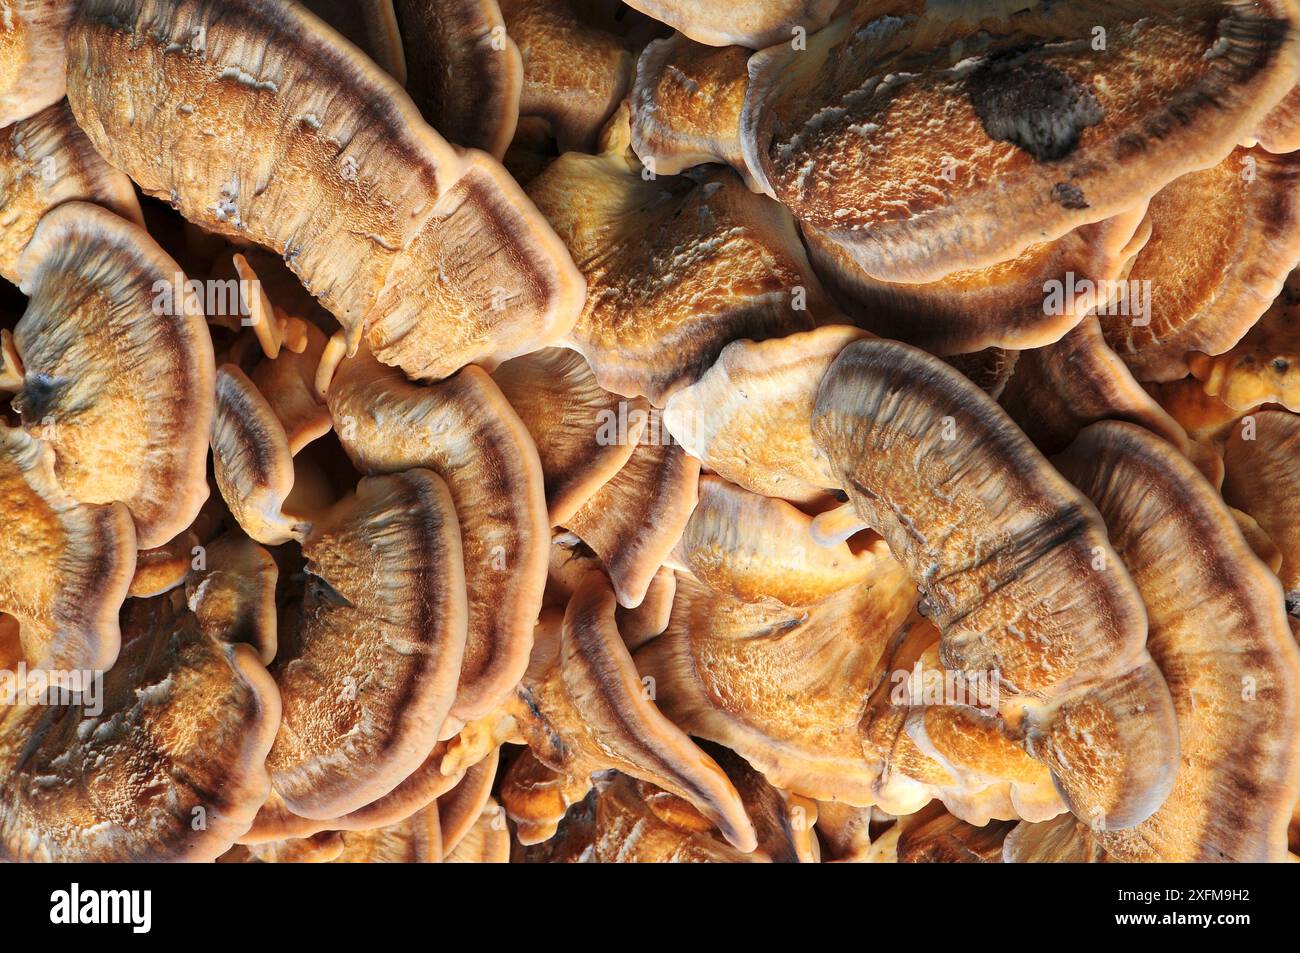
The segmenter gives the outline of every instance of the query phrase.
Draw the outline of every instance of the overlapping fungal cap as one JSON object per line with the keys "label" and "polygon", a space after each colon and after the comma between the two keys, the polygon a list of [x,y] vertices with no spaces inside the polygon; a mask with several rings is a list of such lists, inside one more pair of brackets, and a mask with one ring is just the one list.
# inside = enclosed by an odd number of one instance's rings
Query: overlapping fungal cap
{"label": "overlapping fungal cap", "polygon": [[65,670],[104,669],[113,664],[120,646],[118,611],[127,595],[135,566],[136,536],[130,513],[122,504],[96,505],[78,503],[63,491],[56,477],[53,451],[50,446],[16,428],[0,425],[0,507],[6,515],[0,527],[0,544],[7,555],[0,563],[0,610],[16,619],[22,659],[30,666]]}
{"label": "overlapping fungal cap", "polygon": [[74,0],[13,0],[5,5],[5,15],[0,22],[0,128],[32,116],[63,98],[66,85],[66,33],[76,4]]}
{"label": "overlapping fungal cap", "polygon": [[12,337],[24,378],[10,405],[21,414],[24,427],[54,447],[56,478],[69,495],[86,503],[124,502],[132,513],[139,548],[152,548],[168,541],[189,526],[209,492],[206,477],[207,425],[213,413],[214,355],[202,314],[159,288],[174,289],[181,270],[141,228],[96,205],[69,201],[44,216],[17,264],[22,287],[30,302]]}
{"label": "overlapping fungal cap", "polygon": [[627,94],[632,82],[635,58],[616,35],[584,22],[579,4],[568,0],[498,0],[510,38],[517,44],[523,63],[523,81],[518,113],[522,116],[537,116],[546,120],[561,152],[594,150],[602,128]]}
{"label": "overlapping fungal cap", "polygon": [[656,576],[679,541],[697,502],[700,462],[667,437],[661,426],[650,426],[644,431],[624,467],[564,522],[567,527],[598,555],[613,585],[620,607],[633,608],[640,606]]}
{"label": "overlapping fungal cap", "polygon": [[838,4],[838,0],[699,0],[629,0],[628,5],[666,23],[697,42],[714,46],[738,45],[759,48],[794,39],[797,35],[818,29],[830,19]]}
{"label": "overlapping fungal cap", "polygon": [[206,607],[200,595],[194,613],[187,610],[179,589],[155,599],[129,601],[122,614],[122,650],[116,664],[69,704],[12,707],[0,728],[0,858],[18,861],[211,861],[228,849],[249,824],[270,789],[264,761],[276,732],[281,707],[275,685],[250,646],[230,643],[227,613]]}
{"label": "overlapping fungal cap", "polygon": [[215,479],[222,496],[244,532],[256,541],[269,545],[304,539],[312,527],[307,515],[287,513],[284,508],[295,484],[293,457],[284,427],[272,407],[257,387],[237,365],[226,364],[218,369],[216,376],[216,409],[212,419],[211,432]]}
{"label": "overlapping fungal cap", "polygon": [[392,0],[302,0],[303,5],[359,47],[401,85],[406,83],[405,55]]}
{"label": "overlapping fungal cap", "polygon": [[1120,291],[1128,297],[1097,312],[1108,342],[1141,381],[1172,381],[1187,375],[1189,353],[1219,354],[1231,349],[1271,305],[1300,256],[1300,155],[1275,156],[1260,149],[1238,149],[1214,166],[1179,177],[1150,200],[1151,238],[1138,254]]}
{"label": "overlapping fungal cap", "polygon": [[200,0],[94,0],[79,7],[69,36],[69,100],[83,130],[112,164],[128,173],[146,193],[168,200],[189,220],[211,231],[261,244],[282,255],[307,288],[341,321],[353,352],[364,335],[380,360],[400,366],[413,377],[440,379],[470,361],[497,362],[557,338],[570,328],[583,300],[582,281],[554,234],[501,166],[484,152],[456,150],[428,126],[397,83],[298,4]]}
{"label": "overlapping fungal cap", "polygon": [[341,363],[329,386],[327,401],[344,448],[361,473],[396,473],[412,467],[426,467],[440,474],[450,489],[459,521],[469,602],[469,631],[454,714],[461,722],[482,716],[508,695],[526,668],[533,626],[541,606],[550,536],[542,470],[535,446],[524,425],[487,373],[475,365],[438,384],[425,386],[409,383],[399,372],[378,362],[364,350]]}
{"label": "overlapping fungal cap", "polygon": [[[566,611],[557,644],[539,644],[537,675],[523,682],[512,709],[536,763],[532,777],[556,784],[550,801],[561,805],[550,821],[519,832],[521,843],[534,843],[552,835],[564,809],[582,799],[594,773],[612,768],[656,785],[687,800],[715,825],[732,845],[747,853],[756,847],[756,835],[734,786],[714,761],[701,751],[677,724],[659,711],[622,641],[615,622],[616,600],[607,580],[593,573],[579,586]],[[502,790],[506,808],[515,816],[510,796]]]}
{"label": "overlapping fungal cap", "polygon": [[1225,474],[1222,496],[1227,503],[1247,513],[1255,520],[1281,552],[1282,562],[1279,573],[1289,610],[1293,616],[1300,616],[1300,516],[1295,505],[1296,494],[1300,489],[1300,416],[1281,410],[1263,410],[1243,418],[1229,433],[1225,447]]}
{"label": "overlapping fungal cap", "polygon": [[943,666],[959,672],[997,672],[1001,691],[1016,698],[1029,752],[1049,766],[1070,810],[1104,830],[1134,825],[1149,816],[1162,802],[1174,780],[1178,735],[1169,693],[1145,649],[1146,617],[1140,594],[1107,540],[1104,525],[1093,505],[1059,475],[988,396],[936,358],[897,342],[862,341],[843,350],[820,385],[812,433],[841,478],[857,516],[883,534],[895,556],[921,587],[921,610],[940,628]]}
{"label": "overlapping fungal cap", "polygon": [[137,224],[144,224],[131,180],[105,162],[77,125],[66,102],[59,102],[0,131],[0,275],[17,283],[18,259],[44,213],[66,201],[84,201],[98,204]]}
{"label": "overlapping fungal cap", "polygon": [[499,366],[492,377],[515,412],[519,415],[536,445],[544,477],[550,525],[562,525],[627,463],[652,415],[645,401],[623,399],[600,388],[582,355],[570,350],[553,347],[516,358]]}
{"label": "overlapping fungal cap", "polygon": [[874,784],[877,805],[889,814],[910,815],[936,799],[962,821],[981,827],[993,819],[1048,819],[1065,810],[1046,766],[1034,761],[1016,736],[996,715],[1001,690],[994,679],[969,679],[944,669],[939,659],[939,634],[932,624],[914,615],[905,622],[891,641],[892,652],[860,722],[862,748],[879,772]]}
{"label": "overlapping fungal cap", "polygon": [[699,500],[673,552],[673,560],[714,591],[747,603],[771,599],[791,607],[816,603],[844,588],[869,582],[881,559],[889,559],[887,545],[877,536],[852,549],[843,541],[830,546],[820,544],[812,534],[812,519],[787,502],[750,493],[714,475],[703,475],[699,482]]}
{"label": "overlapping fungal cap", "polygon": [[869,581],[845,588],[813,606],[790,608],[774,602],[747,604],[714,592],[695,580],[681,577],[668,629],[637,652],[635,661],[642,675],[653,680],[657,703],[673,722],[692,735],[725,745],[740,754],[775,786],[807,797],[866,805],[874,804],[877,769],[864,755],[857,726],[879,674],[878,669],[888,642],[914,605],[915,587],[901,566],[884,556]]}
{"label": "overlapping fungal cap", "polygon": [[430,806],[395,824],[376,829],[341,833],[344,848],[333,863],[437,863],[442,861],[443,851],[438,811],[435,805]]}
{"label": "overlapping fungal cap", "polygon": [[1090,315],[1056,343],[1040,348],[1019,352],[1015,366],[998,402],[1044,454],[1062,451],[1086,425],[1099,420],[1114,419],[1132,421],[1163,437],[1186,454],[1191,449],[1185,431],[1135,379],[1123,362],[1107,345],[1095,315]]}
{"label": "overlapping fungal cap", "polygon": [[[850,6],[804,44],[782,43],[753,56],[740,136],[748,168],[763,190],[791,208],[799,219],[843,247],[862,270],[880,280],[922,282],[1011,259],[1029,247],[1132,208],[1179,175],[1221,162],[1295,82],[1294,9],[1288,3],[1200,0],[1153,12],[1144,4],[1096,0],[1024,10],[1022,4],[983,0],[965,5],[926,4],[923,16],[866,2]],[[941,134],[919,137],[914,131],[939,116]]]}
{"label": "overlapping fungal cap", "polygon": [[183,550],[189,572],[185,581],[187,603],[205,629],[219,633],[220,640],[253,646],[263,664],[269,665],[278,652],[278,621],[275,598],[279,569],[270,553],[241,532],[232,529],[206,545]]}
{"label": "overlapping fungal cap", "polygon": [[810,425],[817,384],[838,353],[848,344],[868,335],[847,326],[829,326],[766,341],[735,340],[723,348],[716,361],[695,383],[676,392],[667,403],[663,417],[665,427],[686,451],[715,473],[753,492],[801,503],[815,501],[838,486],[827,461],[812,439]]}
{"label": "overlapping fungal cap", "polygon": [[767,339],[833,322],[836,313],[813,274],[788,211],[751,193],[731,170],[702,171],[694,177],[659,177],[628,156],[626,110],[612,119],[601,156],[570,153],[560,157],[529,185],[529,194],[557,230],[589,284],[587,303],[566,342],[586,357],[602,388],[625,396],[644,396],[660,408],[675,390],[697,381],[727,343],[738,338]]}
{"label": "overlapping fungal cap", "polygon": [[136,556],[135,569],[127,595],[133,598],[147,598],[159,595],[185,583],[189,575],[192,559],[198,545],[198,536],[188,530],[159,547],[139,551]]}
{"label": "overlapping fungal cap", "polygon": [[1293,152],[1300,148],[1300,86],[1294,88],[1279,102],[1265,118],[1255,135],[1259,145],[1270,152],[1282,154]]}
{"label": "overlapping fungal cap", "polygon": [[355,494],[339,502],[314,527],[303,543],[307,577],[300,606],[286,610],[273,671],[284,702],[282,726],[267,760],[275,788],[290,811],[307,818],[334,819],[384,796],[420,766],[432,749],[454,697],[465,640],[467,612],[459,530],[451,497],[444,482],[428,470],[414,469],[400,474],[362,479]]}
{"label": "overlapping fungal cap", "polygon": [[715,48],[696,44],[680,34],[650,42],[639,58],[631,98],[631,145],[642,162],[658,174],[674,175],[696,165],[721,161],[747,176],[739,139],[740,117],[748,82],[747,62],[752,51],[738,46]]}
{"label": "overlapping fungal cap", "polygon": [[[742,757],[722,745],[703,741],[701,748],[717,761],[737,788],[747,813],[754,824],[758,840],[757,852],[764,854],[776,863],[820,863],[820,848],[814,831],[819,815],[818,803],[811,799],[784,791],[774,786]],[[641,782],[643,796],[656,814],[666,818],[685,818],[698,812],[686,802]]]}
{"label": "overlapping fungal cap", "polygon": [[982,268],[958,270],[932,283],[906,284],[875,280],[861,270],[845,247],[828,238],[827,233],[806,225],[803,230],[813,265],[841,306],[862,326],[886,338],[902,340],[939,355],[964,354],[992,347],[1019,349],[1044,347],[1058,340],[1105,299],[1137,249],[1146,241],[1151,226],[1144,224],[1145,203],[1100,222],[1082,226],[1053,241],[1033,244],[1011,259]]}
{"label": "overlapping fungal cap", "polygon": [[428,122],[447,140],[463,147],[481,149],[501,159],[516,131],[523,80],[523,62],[517,45],[509,35],[497,0],[393,0],[405,45],[408,92]]}
{"label": "overlapping fungal cap", "polygon": [[1131,424],[1107,422],[1088,427],[1055,463],[1094,501],[1106,522],[1113,543],[1142,593],[1151,622],[1146,645],[1170,688],[1179,721],[1181,762],[1171,794],[1153,815],[1129,830],[1097,832],[1098,840],[1114,858],[1132,861],[1277,861],[1286,855],[1286,828],[1300,789],[1300,759],[1293,747],[1300,714],[1300,655],[1289,627],[1281,588],[1267,568],[1256,558],[1220,497],[1183,456],[1158,438]]}
{"label": "overlapping fungal cap", "polygon": [[1260,319],[1232,349],[1216,356],[1199,353],[1190,354],[1186,360],[1193,375],[1201,381],[1207,396],[1218,399],[1239,413],[1267,403],[1281,404],[1293,411],[1300,409],[1300,390],[1296,369],[1300,364],[1300,285],[1294,272],[1282,293]]}

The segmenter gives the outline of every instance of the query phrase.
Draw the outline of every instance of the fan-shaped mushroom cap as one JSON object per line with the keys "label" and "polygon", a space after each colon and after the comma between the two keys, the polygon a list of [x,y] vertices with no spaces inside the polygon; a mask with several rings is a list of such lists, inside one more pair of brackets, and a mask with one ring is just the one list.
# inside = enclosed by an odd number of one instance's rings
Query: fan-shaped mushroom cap
{"label": "fan-shaped mushroom cap", "polygon": [[317,327],[303,322],[302,327],[305,338],[304,348],[299,353],[287,348],[281,350],[276,358],[260,361],[250,375],[250,379],[264,398],[283,428],[290,454],[295,455],[307,445],[330,431],[333,422],[328,407],[317,396],[314,384],[316,371],[320,364],[327,340]]}
{"label": "fan-shaped mushroom cap", "polygon": [[[1276,298],[1300,256],[1300,155],[1276,156],[1258,149],[1238,149],[1213,167],[1181,176],[1150,199],[1151,238],[1136,258],[1129,274],[1130,307],[1101,309],[1099,316],[1107,341],[1140,380],[1173,381],[1188,374],[1187,355],[1193,351],[1216,355],[1232,348]],[[1145,298],[1144,307],[1133,308],[1132,294]]]}
{"label": "fan-shaped mushroom cap", "polygon": [[1247,417],[1230,433],[1225,446],[1226,473],[1223,485],[1223,498],[1255,519],[1281,551],[1282,565],[1279,573],[1289,610],[1294,615],[1300,614],[1300,512],[1295,505],[1300,489],[1300,416],[1279,410],[1264,410]]}
{"label": "fan-shaped mushroom cap", "polygon": [[448,852],[443,859],[447,863],[509,863],[511,840],[503,810],[494,798],[489,797],[478,818],[464,835],[455,849]]}
{"label": "fan-shaped mushroom cap", "polygon": [[13,0],[5,5],[5,15],[0,22],[0,128],[34,115],[62,98],[66,87],[66,35],[76,0]]}
{"label": "fan-shaped mushroom cap", "polygon": [[897,846],[897,860],[902,863],[1002,863],[1004,841],[1014,825],[1007,821],[994,821],[984,826],[974,826],[948,813],[943,813],[931,819],[912,825],[900,833]]}
{"label": "fan-shaped mushroom cap", "polygon": [[341,833],[344,849],[334,863],[441,863],[443,852],[437,805],[431,805],[399,822],[379,829]]}
{"label": "fan-shaped mushroom cap", "polygon": [[766,339],[834,322],[837,313],[812,272],[788,211],[750,192],[731,170],[704,170],[696,177],[658,177],[626,158],[626,110],[611,122],[612,149],[597,157],[572,153],[560,157],[529,185],[529,194],[558,231],[588,282],[588,300],[567,342],[586,357],[602,387],[617,394],[646,397],[660,408],[675,390],[695,382],[727,343],[738,338]]}
{"label": "fan-shaped mushroom cap", "polygon": [[1124,363],[1107,345],[1095,315],[1090,315],[1054,345],[1020,352],[1013,372],[998,402],[1042,452],[1051,454],[1064,449],[1085,425],[1107,419],[1127,420],[1140,425],[1161,436],[1186,455],[1191,448],[1183,428],[1134,379]]}
{"label": "fan-shaped mushroom cap", "polygon": [[98,703],[84,695],[76,704],[12,708],[0,728],[0,856],[7,860],[108,861],[214,860],[246,829],[270,790],[264,762],[279,720],[280,704],[274,683],[249,646],[228,643],[220,613],[187,612],[179,590],[155,599],[129,601],[122,615],[123,647],[116,664],[104,675]]}
{"label": "fan-shaped mushroom cap", "polygon": [[1112,288],[1128,263],[1150,234],[1150,224],[1144,223],[1145,201],[1134,208],[1095,224],[1084,225],[1055,240],[1032,245],[1013,258],[982,268],[958,270],[936,281],[916,284],[892,283],[871,278],[856,265],[849,250],[812,226],[803,229],[813,265],[838,303],[862,326],[884,337],[906,341],[938,355],[950,355],[997,347],[1017,349],[1039,348],[1056,342],[1103,298],[1098,289]]}
{"label": "fan-shaped mushroom cap", "polygon": [[[1199,352],[1188,355],[1187,362],[1192,374],[1203,382],[1205,393],[1239,412],[1245,412],[1266,403],[1279,403],[1294,411],[1300,410],[1300,316],[1300,296],[1293,287],[1288,287],[1261,318],[1232,349],[1213,357]],[[1294,285],[1298,276],[1292,275],[1287,284]]]}
{"label": "fan-shaped mushroom cap", "polygon": [[[723,769],[736,787],[758,835],[758,852],[767,856],[775,863],[820,863],[820,849],[814,830],[819,814],[818,802],[777,788],[737,753],[721,745],[703,741],[701,746]],[[669,819],[692,813],[711,831],[713,826],[686,801],[640,782],[643,796],[656,815]],[[663,809],[669,801],[674,809],[670,812]]]}
{"label": "fan-shaped mushroom cap", "polygon": [[1037,823],[1021,822],[1007,835],[1003,843],[1003,860],[1007,863],[1094,863],[1104,859],[1105,853],[1094,833],[1072,815],[1066,814],[1053,820]]}
{"label": "fan-shaped mushroom cap", "polygon": [[294,467],[288,439],[283,426],[270,405],[246,374],[235,365],[226,363],[216,373],[216,411],[213,417],[211,431],[215,479],[222,496],[243,530],[256,541],[269,545],[304,539],[312,526],[304,516],[285,513],[285,503],[294,487]]}
{"label": "fan-shaped mushroom cap", "polygon": [[492,377],[531,434],[541,461],[551,526],[562,525],[627,463],[650,417],[650,406],[641,400],[628,401],[601,389],[582,355],[570,350],[552,347],[502,363]]}
{"label": "fan-shaped mushroom cap", "polygon": [[748,81],[747,63],[752,51],[736,45],[719,49],[693,43],[682,34],[650,42],[637,61],[635,82],[631,95],[631,143],[637,155],[658,174],[673,175],[699,164],[723,161],[747,177],[739,139],[740,117]]}
{"label": "fan-shaped mushroom cap", "polygon": [[328,392],[328,403],[345,450],[362,473],[390,473],[417,466],[433,469],[447,481],[459,517],[470,611],[469,632],[453,716],[466,722],[487,713],[512,690],[526,668],[532,630],[542,603],[550,538],[541,464],[527,429],[485,371],[471,366],[437,385],[423,386],[407,382],[399,372],[378,363],[364,349],[341,365]]}
{"label": "fan-shaped mushroom cap", "polygon": [[800,31],[805,32],[816,30],[828,21],[840,0],[711,0],[627,0],[628,5],[670,25],[695,41],[713,46],[739,45],[760,48],[791,39]]}
{"label": "fan-shaped mushroom cap", "polygon": [[303,5],[359,47],[401,85],[406,85],[405,55],[392,0],[301,0]]}
{"label": "fan-shaped mushroom cap", "polygon": [[1060,477],[989,397],[938,359],[896,342],[862,341],[845,348],[822,382],[813,421],[813,435],[840,476],[858,515],[884,535],[895,555],[922,587],[922,610],[941,629],[943,666],[961,672],[998,672],[1002,688],[1025,710],[1031,754],[1048,764],[1072,811],[1106,827],[1130,826],[1144,819],[1162,802],[1173,780],[1178,734],[1169,694],[1144,647],[1146,614],[1138,591],[1108,543],[1102,519],[1086,498]]}
{"label": "fan-shaped mushroom cap", "polygon": [[[918,282],[935,281],[954,270],[983,268],[1015,257],[1028,247],[1128,210],[1179,175],[1220,162],[1294,83],[1297,64],[1293,7],[1287,2],[1200,0],[1153,12],[1145,4],[1090,0],[1049,7],[981,0],[927,11],[925,16],[897,16],[873,3],[860,3],[800,44],[777,45],[753,56],[741,132],[747,165],[763,190],[791,208],[800,220],[843,246],[862,270],[881,280]],[[938,135],[916,136],[916,127],[941,116]],[[1098,26],[1105,32],[1104,50],[1096,48]]]}
{"label": "fan-shaped mushroom cap", "polygon": [[846,326],[829,326],[762,342],[737,340],[724,347],[713,365],[695,383],[675,393],[664,408],[664,424],[686,451],[723,477],[755,493],[808,503],[824,496],[828,488],[837,488],[836,477],[812,439],[810,426],[817,385],[834,358],[849,343],[867,336],[865,332]]}
{"label": "fan-shaped mushroom cap", "polygon": [[458,846],[479,818],[489,801],[497,773],[500,752],[495,750],[477,764],[470,767],[460,781],[451,789],[438,797],[437,802],[444,851],[450,852]]}
{"label": "fan-shaped mushroom cap", "polygon": [[450,141],[464,147],[481,149],[499,158],[503,156],[516,130],[523,79],[523,64],[519,49],[508,33],[497,0],[393,0],[406,47],[407,89],[428,122]]}
{"label": "fan-shaped mushroom cap", "polygon": [[1176,782],[1165,804],[1132,830],[1098,832],[1100,843],[1118,859],[1155,861],[1281,860],[1286,852],[1285,830],[1300,790],[1300,756],[1293,748],[1300,715],[1300,656],[1289,628],[1280,586],[1249,548],[1227,507],[1184,457],[1144,430],[1125,423],[1106,422],[1087,428],[1056,465],[1095,501],[1109,528],[1111,539],[1142,593],[1149,612],[1148,650],[1165,675],[1179,720],[1181,762]]}
{"label": "fan-shaped mushroom cap", "polygon": [[771,599],[790,606],[813,604],[848,586],[867,582],[888,550],[884,541],[875,536],[871,545],[852,550],[844,541],[831,546],[819,545],[811,533],[813,519],[786,502],[751,493],[713,475],[703,475],[699,482],[699,500],[674,551],[673,558],[714,591],[748,603]]}
{"label": "fan-shaped mushroom cap", "polygon": [[623,468],[566,521],[566,526],[599,556],[617,594],[619,606],[634,608],[642,603],[653,580],[680,538],[696,505],[700,463],[675,443],[662,441],[663,429],[654,426],[652,434],[644,434]]}
{"label": "fan-shaped mushroom cap", "polygon": [[636,652],[638,671],[653,680],[657,702],[668,717],[690,734],[731,747],[780,788],[821,800],[836,799],[865,806],[874,802],[875,767],[865,758],[858,736],[858,725],[887,643],[915,603],[915,587],[902,568],[886,555],[879,563],[870,584],[853,585],[812,606],[793,609],[773,603],[747,605],[713,592],[697,581],[681,578],[668,630]]}
{"label": "fan-shaped mushroom cap", "polygon": [[130,514],[123,505],[82,505],[63,492],[56,478],[53,450],[44,443],[17,429],[0,424],[0,510],[6,515],[0,525],[0,547],[6,555],[0,562],[0,609],[18,619],[23,656],[30,665],[62,670],[105,669],[112,665],[120,646],[118,611],[126,597],[135,566],[136,538]]}
{"label": "fan-shaped mushroom cap", "polygon": [[544,843],[555,839],[571,807],[577,811],[592,789],[592,778],[576,775],[569,775],[547,767],[526,749],[510,764],[503,777],[500,790],[503,808],[515,826],[515,835],[520,844],[527,846]]}
{"label": "fan-shaped mushroom cap", "polygon": [[0,275],[16,283],[19,257],[44,213],[66,201],[86,201],[104,206],[138,225],[144,222],[130,179],[107,164],[77,125],[66,102],[59,102],[24,120],[18,122],[0,132]]}
{"label": "fan-shaped mushroom cap", "polygon": [[459,529],[447,485],[428,470],[411,470],[402,474],[362,479],[355,496],[342,500],[313,529],[302,545],[309,577],[300,610],[292,616],[273,667],[284,701],[284,721],[268,760],[275,788],[291,811],[308,818],[336,818],[382,797],[418,768],[431,750],[453,700],[464,645],[467,615]]}
{"label": "fan-shaped mushroom cap", "polygon": [[377,356],[416,377],[439,379],[469,362],[503,360],[557,338],[570,328],[583,300],[582,281],[555,235],[495,159],[472,150],[459,153],[428,126],[398,84],[298,4],[229,0],[218,7],[205,0],[92,0],[79,6],[69,37],[69,99],[83,129],[112,164],[130,174],[146,193],[167,199],[189,220],[218,233],[265,245],[277,252],[345,328],[350,352],[365,335]]}
{"label": "fan-shaped mushroom cap", "polygon": [[[604,577],[593,573],[579,587],[566,611],[556,660],[534,681],[528,681],[519,689],[516,718],[533,754],[543,766],[565,778],[562,799],[566,807],[582,797],[593,773],[613,767],[685,798],[720,829],[729,842],[745,852],[755,849],[756,836],[733,785],[714,761],[702,752],[678,726],[663,715],[648,695],[615,625],[615,597]],[[510,799],[503,793],[507,810],[511,810]]]}
{"label": "fan-shaped mushroom cap", "polygon": [[626,96],[631,85],[635,58],[616,35],[584,23],[571,0],[498,0],[506,26],[523,59],[523,84],[519,107],[520,116],[540,116],[550,123],[561,152],[594,150],[602,127]]}
{"label": "fan-shaped mushroom cap", "polygon": [[87,503],[124,502],[132,512],[141,549],[160,545],[189,527],[209,492],[206,478],[207,424],[213,412],[213,358],[211,340],[201,314],[160,305],[159,282],[172,287],[180,268],[140,228],[97,206],[69,201],[45,215],[19,261],[20,285],[30,300],[13,340],[24,369],[23,387],[12,400],[26,427],[54,446],[56,477],[70,496]]}

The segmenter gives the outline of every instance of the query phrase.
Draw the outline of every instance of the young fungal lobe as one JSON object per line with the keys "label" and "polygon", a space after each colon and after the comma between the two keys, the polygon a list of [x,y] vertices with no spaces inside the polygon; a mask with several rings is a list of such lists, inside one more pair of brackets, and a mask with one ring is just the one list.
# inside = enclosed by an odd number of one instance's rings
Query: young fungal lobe
{"label": "young fungal lobe", "polygon": [[[877,3],[858,2],[801,44],[783,43],[753,56],[740,134],[747,167],[762,189],[842,248],[863,272],[882,281],[932,282],[955,270],[982,268],[1017,256],[1029,246],[1129,210],[1174,177],[1221,162],[1293,85],[1297,66],[1294,7],[1280,0],[1243,3],[1197,0],[1154,11],[1146,4],[1091,0],[1032,8],[988,0],[927,10],[925,16],[884,14]],[[940,134],[918,137],[915,129],[938,120]]]}
{"label": "young fungal lobe", "polygon": [[418,378],[439,379],[469,362],[495,363],[559,338],[570,328],[583,302],[583,282],[558,239],[503,168],[485,152],[457,150],[426,124],[399,85],[298,4],[203,0],[93,0],[79,6],[69,37],[69,98],[79,123],[99,150],[147,193],[171,202],[187,219],[210,231],[264,245],[278,254],[345,329],[349,353],[366,337],[376,356]]}
{"label": "young fungal lobe", "polygon": [[214,362],[211,339],[201,311],[182,290],[186,281],[178,266],[142,228],[96,205],[67,201],[44,216],[18,262],[21,287],[30,302],[12,337],[24,374],[11,406],[20,413],[24,428],[54,447],[56,478],[69,495],[85,503],[124,502],[135,520],[139,548],[159,547],[189,527],[207,497],[206,461],[208,423],[214,414]]}
{"label": "young fungal lobe", "polygon": [[1013,695],[1030,753],[1049,765],[1068,806],[1078,816],[1105,829],[1136,825],[1161,805],[1173,782],[1179,738],[1168,691],[1145,649],[1146,615],[1140,594],[1110,544],[1097,509],[1058,474],[988,396],[936,358],[897,342],[863,341],[846,347],[822,382],[813,421],[813,434],[838,473],[859,518],[880,532],[921,589],[921,609],[941,631],[943,666],[961,672],[996,672],[1003,692]]}

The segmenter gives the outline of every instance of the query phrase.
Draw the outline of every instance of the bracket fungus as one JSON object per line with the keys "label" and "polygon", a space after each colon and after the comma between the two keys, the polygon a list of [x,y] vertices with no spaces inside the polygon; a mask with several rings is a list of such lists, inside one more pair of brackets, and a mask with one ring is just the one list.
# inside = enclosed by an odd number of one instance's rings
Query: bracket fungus
{"label": "bracket fungus", "polygon": [[582,303],[582,281],[559,241],[504,169],[484,152],[458,151],[426,124],[397,83],[298,4],[231,0],[218,8],[206,0],[93,1],[79,5],[69,37],[69,100],[82,128],[113,165],[128,172],[145,193],[169,200],[186,218],[213,232],[263,244],[278,253],[345,328],[349,353],[366,337],[376,356],[419,378],[438,379],[473,361],[500,361],[558,338],[569,329]]}
{"label": "bracket fungus", "polygon": [[883,534],[894,554],[922,587],[922,609],[941,629],[943,664],[958,671],[995,671],[1020,708],[1028,751],[1047,763],[1072,812],[1105,830],[1139,824],[1162,804],[1173,782],[1178,735],[1169,691],[1145,648],[1146,614],[1139,592],[1110,545],[1098,511],[1049,464],[990,398],[936,358],[896,342],[862,341],[845,348],[821,382],[812,433],[840,475],[857,516]]}
{"label": "bracket fungus", "polygon": [[1300,0],[0,0],[0,861],[216,861],[224,863],[872,863],[1266,861],[1300,860],[1300,325]]}
{"label": "bracket fungus", "polygon": [[1089,426],[1057,461],[1061,471],[1095,502],[1110,531],[1110,538],[1144,598],[1150,622],[1147,647],[1169,687],[1179,722],[1180,760],[1174,785],[1163,805],[1142,822],[1126,830],[1095,829],[1095,837],[1111,856],[1124,860],[1195,861],[1276,861],[1284,859],[1287,824],[1300,793],[1300,754],[1294,749],[1300,714],[1300,654],[1288,623],[1280,584],[1252,552],[1223,501],[1187,459],[1159,438],[1130,423],[1106,422]]}
{"label": "bracket fungus", "polygon": [[226,611],[206,612],[200,595],[195,613],[188,610],[178,589],[152,600],[132,600],[122,613],[122,653],[105,675],[97,699],[85,688],[67,705],[12,707],[0,724],[0,858],[9,860],[112,861],[214,860],[246,830],[271,787],[265,761],[279,722],[280,704],[275,684],[249,645],[227,642]]}
{"label": "bracket fungus", "polygon": [[61,486],[73,497],[87,503],[124,502],[133,515],[139,548],[158,547],[189,527],[209,493],[205,474],[208,421],[213,415],[214,358],[211,340],[202,315],[190,301],[168,308],[158,288],[174,288],[181,270],[142,228],[95,204],[68,201],[44,215],[18,261],[20,286],[29,299],[27,310],[14,329],[13,340],[23,371],[22,385],[10,402],[27,428],[54,447],[56,474]]}

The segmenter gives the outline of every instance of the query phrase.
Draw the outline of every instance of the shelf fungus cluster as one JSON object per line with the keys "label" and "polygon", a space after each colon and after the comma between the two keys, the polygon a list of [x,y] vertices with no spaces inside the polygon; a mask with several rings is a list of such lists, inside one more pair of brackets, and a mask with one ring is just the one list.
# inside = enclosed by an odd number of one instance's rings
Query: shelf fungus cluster
{"label": "shelf fungus cluster", "polygon": [[1300,29],[1293,0],[971,0],[0,0],[0,861],[792,863],[1276,861],[1300,858]]}

